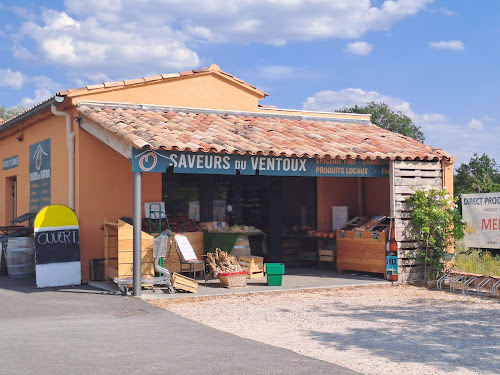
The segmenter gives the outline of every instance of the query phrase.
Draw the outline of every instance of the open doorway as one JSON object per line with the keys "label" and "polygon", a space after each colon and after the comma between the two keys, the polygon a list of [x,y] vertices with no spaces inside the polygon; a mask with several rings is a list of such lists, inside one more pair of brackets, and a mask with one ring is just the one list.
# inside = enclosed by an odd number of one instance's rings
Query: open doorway
{"label": "open doorway", "polygon": [[11,220],[17,217],[17,179],[16,175],[11,177],[6,178],[6,183],[5,212],[5,225],[11,225]]}

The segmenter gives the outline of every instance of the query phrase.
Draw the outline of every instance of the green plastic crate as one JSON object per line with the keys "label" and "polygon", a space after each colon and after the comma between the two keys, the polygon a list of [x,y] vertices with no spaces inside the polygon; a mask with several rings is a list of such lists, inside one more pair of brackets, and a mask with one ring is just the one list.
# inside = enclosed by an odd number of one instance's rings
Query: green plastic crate
{"label": "green plastic crate", "polygon": [[270,286],[281,286],[282,284],[282,279],[283,275],[275,275],[267,274],[267,285]]}
{"label": "green plastic crate", "polygon": [[265,263],[266,274],[269,275],[283,275],[285,272],[285,268],[284,264],[280,263]]}

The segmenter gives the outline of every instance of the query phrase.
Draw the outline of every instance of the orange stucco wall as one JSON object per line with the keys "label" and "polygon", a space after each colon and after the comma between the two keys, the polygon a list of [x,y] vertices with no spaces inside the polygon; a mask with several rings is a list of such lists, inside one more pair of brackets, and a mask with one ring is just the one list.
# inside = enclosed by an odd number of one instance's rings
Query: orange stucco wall
{"label": "orange stucco wall", "polygon": [[390,179],[387,177],[371,177],[362,179],[363,187],[363,215],[368,216],[380,216],[378,215],[390,216]]}
{"label": "orange stucco wall", "polygon": [[[78,168],[77,181],[78,191],[76,205],[76,210],[80,219],[82,266],[82,276],[84,280],[89,279],[89,259],[103,258],[104,254],[102,225],[105,219],[115,221],[121,216],[133,217],[133,176],[130,161],[85,131],[80,130],[78,140]],[[161,173],[142,173],[142,194],[143,202],[161,200]]]}
{"label": "orange stucco wall", "polygon": [[101,89],[95,89],[87,91],[77,91],[70,94],[74,105],[79,100],[92,100],[118,102],[161,105],[188,107],[256,111],[260,97],[255,92],[245,89],[233,81],[225,79],[216,74],[204,74],[206,75],[186,76],[162,80],[139,85],[119,86],[115,88]]}
{"label": "orange stucco wall", "polygon": [[[372,177],[368,178],[342,177],[317,177],[317,202],[318,206],[317,213],[318,229],[332,230],[332,206],[349,206],[349,217],[357,216],[360,214],[364,216],[389,215],[390,207],[389,178],[380,178]],[[361,191],[359,186],[360,182],[362,184]],[[359,194],[360,190],[362,195],[361,200]]]}
{"label": "orange stucco wall", "polygon": [[[30,186],[29,175],[29,147],[33,144],[49,138],[51,139],[51,203],[68,205],[68,163],[66,143],[66,130],[64,118],[52,117],[41,121],[36,125],[15,133],[8,137],[0,141],[0,161],[15,155],[19,155],[19,166],[11,169],[4,170],[0,167],[0,225],[11,225],[12,213],[10,203],[11,199],[9,195],[11,193],[7,179],[14,177],[17,179],[17,212],[19,216],[29,211]],[[22,132],[23,136],[23,142],[18,141],[17,138]]]}
{"label": "orange stucco wall", "polygon": [[332,206],[349,206],[349,216],[357,216],[359,208],[358,193],[358,178],[342,177],[337,178],[325,177],[317,177],[317,206],[318,204],[317,215],[318,229],[323,230],[331,230],[332,226]]}
{"label": "orange stucco wall", "polygon": [[443,189],[445,186],[448,192],[451,196],[454,196],[454,189],[453,180],[454,174],[453,167],[453,163],[450,163],[443,159],[441,162],[442,166],[442,171]]}

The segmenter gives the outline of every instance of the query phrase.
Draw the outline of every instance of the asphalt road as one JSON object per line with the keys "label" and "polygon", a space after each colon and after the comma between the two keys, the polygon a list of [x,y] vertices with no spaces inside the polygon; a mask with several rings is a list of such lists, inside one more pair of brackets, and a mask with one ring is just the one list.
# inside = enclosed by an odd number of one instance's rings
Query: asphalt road
{"label": "asphalt road", "polygon": [[[42,375],[73,374],[222,374],[227,375],[260,374],[327,374],[350,375],[357,373],[330,363],[303,356],[293,352],[225,333],[183,318],[134,297],[126,297],[102,291],[89,286],[39,289],[34,288],[33,282],[8,279],[0,274],[0,374],[33,374]],[[222,311],[220,318],[225,318]]]}

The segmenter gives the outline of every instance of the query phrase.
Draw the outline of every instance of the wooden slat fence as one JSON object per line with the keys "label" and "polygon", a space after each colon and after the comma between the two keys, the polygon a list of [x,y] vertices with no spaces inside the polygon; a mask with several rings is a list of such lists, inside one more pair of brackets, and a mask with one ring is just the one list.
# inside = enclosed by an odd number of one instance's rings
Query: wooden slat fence
{"label": "wooden slat fence", "polygon": [[406,282],[413,279],[424,278],[424,269],[422,264],[419,264],[411,258],[416,254],[420,245],[414,238],[411,232],[411,227],[410,210],[407,203],[405,203],[406,198],[413,194],[413,187],[419,187],[427,185],[442,188],[442,171],[440,162],[394,161],[394,210],[396,230],[396,239],[398,242],[398,281],[402,282]]}

